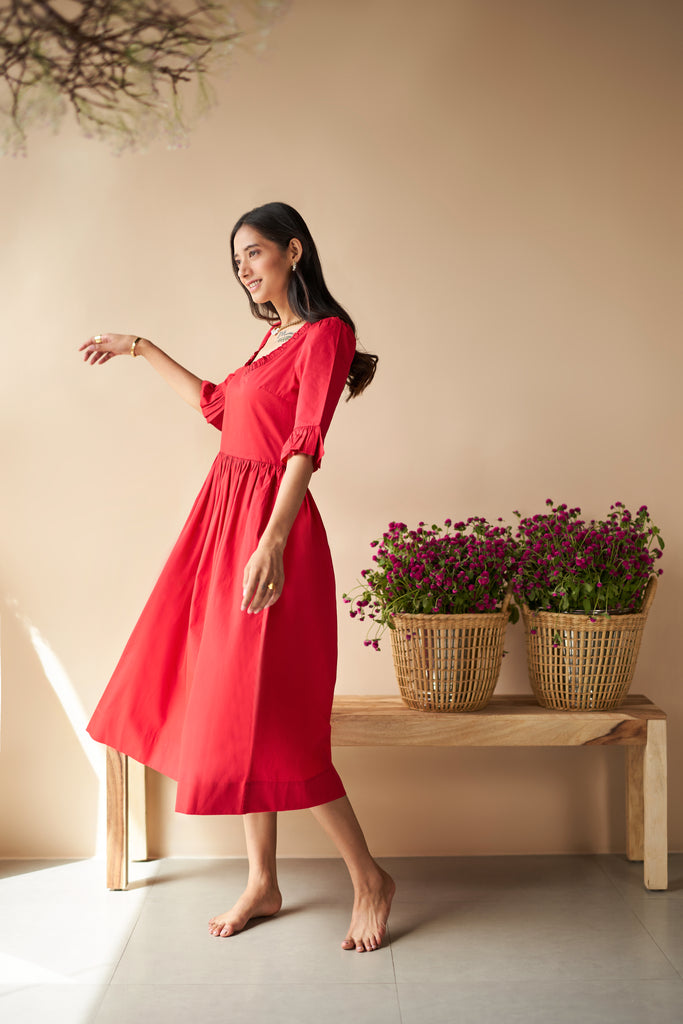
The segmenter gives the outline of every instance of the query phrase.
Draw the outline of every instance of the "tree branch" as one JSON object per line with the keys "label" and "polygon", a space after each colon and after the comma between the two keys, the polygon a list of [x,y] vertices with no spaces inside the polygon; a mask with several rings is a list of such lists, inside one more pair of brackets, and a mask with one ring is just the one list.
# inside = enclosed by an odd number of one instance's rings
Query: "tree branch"
{"label": "tree branch", "polygon": [[[188,132],[180,91],[193,82],[207,105],[206,75],[227,56],[235,43],[243,37],[233,12],[241,0],[232,0],[232,4],[198,0],[189,11],[180,12],[169,0],[101,0],[70,2],[77,12],[70,18],[62,5],[42,0],[11,0],[10,4],[0,2],[0,151],[25,153],[28,130],[45,120],[56,126],[69,106],[87,135],[109,138],[118,150],[144,142],[161,125],[173,138]],[[282,4],[259,0],[264,15],[271,18]]]}

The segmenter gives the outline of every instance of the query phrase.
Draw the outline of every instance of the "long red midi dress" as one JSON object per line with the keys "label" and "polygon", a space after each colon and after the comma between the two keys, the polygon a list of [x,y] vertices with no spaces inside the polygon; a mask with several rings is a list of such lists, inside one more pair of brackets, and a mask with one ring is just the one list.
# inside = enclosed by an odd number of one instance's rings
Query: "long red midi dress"
{"label": "long red midi dress", "polygon": [[356,347],[353,331],[337,317],[302,326],[290,339],[260,358],[257,353],[221,384],[202,382],[201,406],[207,421],[222,431],[219,452],[88,726],[89,735],[178,781],[176,811],[193,814],[236,814],[312,807],[344,796],[344,788],[330,758],[330,715],[336,674],[337,634],[335,583],[325,530],[313,498],[307,493],[292,527],[284,552],[285,587],[277,603],[259,614],[241,612],[243,572],[269,519],[288,457],[296,453],[311,454],[316,470],[321,464],[324,437],[343,390]]}

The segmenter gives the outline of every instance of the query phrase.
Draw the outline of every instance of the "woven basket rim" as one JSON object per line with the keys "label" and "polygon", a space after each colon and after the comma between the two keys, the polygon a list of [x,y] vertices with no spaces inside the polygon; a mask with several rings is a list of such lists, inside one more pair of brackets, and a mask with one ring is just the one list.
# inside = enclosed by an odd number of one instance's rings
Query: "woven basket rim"
{"label": "woven basket rim", "polygon": [[617,629],[625,629],[638,626],[645,622],[648,615],[647,611],[636,613],[616,614],[592,616],[584,614],[538,610],[532,610],[523,604],[522,609],[522,617],[526,625],[537,623],[546,626],[552,626],[559,629],[563,628],[587,631],[598,631],[602,632]]}
{"label": "woven basket rim", "polygon": [[504,611],[477,613],[437,613],[433,614],[413,613],[395,613],[392,617],[391,623],[398,627],[404,623],[413,627],[423,624],[431,628],[437,628],[441,626],[456,627],[465,627],[471,625],[483,625],[488,622],[501,624],[509,619],[509,608]]}
{"label": "woven basket rim", "polygon": [[522,616],[526,624],[531,618],[538,622],[559,624],[559,625],[590,630],[595,629],[609,629],[613,624],[625,628],[638,625],[646,619],[653,601],[657,587],[657,576],[650,576],[644,594],[641,611],[628,613],[600,613],[596,616],[583,613],[560,612],[541,609],[531,610],[525,602],[521,604]]}

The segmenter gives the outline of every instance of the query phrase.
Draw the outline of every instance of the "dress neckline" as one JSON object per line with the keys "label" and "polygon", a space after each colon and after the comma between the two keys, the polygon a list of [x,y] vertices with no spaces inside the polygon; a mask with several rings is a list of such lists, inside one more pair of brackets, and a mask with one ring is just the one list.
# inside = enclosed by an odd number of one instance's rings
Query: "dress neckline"
{"label": "dress neckline", "polygon": [[308,327],[310,327],[310,322],[306,322],[286,340],[269,352],[259,357],[259,354],[269,339],[271,334],[270,328],[257,349],[244,365],[247,369],[255,366],[264,364],[306,333]]}

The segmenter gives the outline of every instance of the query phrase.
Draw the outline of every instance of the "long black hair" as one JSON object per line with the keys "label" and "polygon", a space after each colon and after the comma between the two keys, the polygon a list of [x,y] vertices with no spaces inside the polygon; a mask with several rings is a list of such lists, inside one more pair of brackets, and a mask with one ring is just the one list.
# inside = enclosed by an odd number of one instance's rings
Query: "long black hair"
{"label": "long black hair", "polygon": [[[311,324],[326,317],[337,317],[350,326],[355,335],[355,325],[347,312],[333,297],[326,286],[318,253],[309,229],[301,216],[293,207],[281,202],[273,202],[258,207],[241,216],[232,230],[230,242],[232,255],[234,251],[234,239],[238,230],[245,225],[251,226],[265,238],[273,242],[285,253],[293,237],[300,241],[302,248],[296,269],[290,276],[287,297],[290,309],[298,317]],[[356,350],[347,379],[350,397],[359,395],[373,379],[378,359],[376,355]],[[278,321],[278,314],[272,302],[255,303],[249,290],[242,284],[249,301],[252,313],[257,318],[272,323]],[[238,267],[232,259],[235,276],[241,284]]]}

